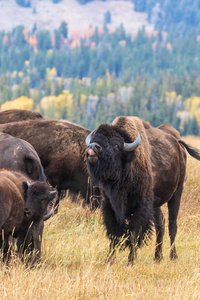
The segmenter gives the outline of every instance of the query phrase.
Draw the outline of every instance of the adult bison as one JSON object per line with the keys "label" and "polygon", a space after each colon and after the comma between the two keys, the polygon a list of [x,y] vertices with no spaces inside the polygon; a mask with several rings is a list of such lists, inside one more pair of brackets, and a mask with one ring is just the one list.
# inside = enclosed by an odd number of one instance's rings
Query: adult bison
{"label": "adult bison", "polygon": [[0,114],[0,124],[2,124],[12,122],[25,120],[29,119],[33,120],[38,119],[43,119],[42,115],[38,112],[31,111],[29,110],[11,109],[9,110],[1,111]]}
{"label": "adult bison", "polygon": [[175,138],[180,139],[181,137],[180,138],[180,133],[174,128],[170,125],[168,124],[164,124],[157,127],[157,128],[164,131],[165,132],[174,136]]}
{"label": "adult bison", "polygon": [[29,177],[22,173],[8,170],[0,170],[0,204],[1,208],[0,213],[0,246],[3,247],[3,260],[9,260],[10,252],[9,238],[12,236],[18,239],[17,244],[20,254],[23,255],[26,249],[31,246],[29,244],[33,239],[33,244],[31,248],[34,252],[33,264],[40,258],[41,250],[42,236],[44,224],[43,218],[49,204],[55,196],[56,191],[52,191],[46,182],[33,181],[33,183],[29,183]]}
{"label": "adult bison", "polygon": [[44,170],[39,157],[37,153],[31,144],[21,139],[17,138],[5,133],[0,132],[0,169],[4,168],[9,169],[15,171],[20,171],[28,175],[32,180],[46,181],[46,177],[44,173]]}
{"label": "adult bison", "polygon": [[52,186],[57,188],[60,199],[62,195],[68,188],[76,196],[80,193],[83,198],[87,198],[88,192],[88,172],[85,157],[85,152],[86,148],[85,143],[85,139],[91,131],[81,126],[67,121],[49,120],[27,120],[29,121],[15,122],[0,125],[0,131],[25,140],[31,144],[37,152],[39,156],[48,180]]}
{"label": "adult bison", "polygon": [[110,240],[110,250],[109,255],[111,259],[115,249],[122,237],[125,237],[125,246],[130,246],[129,263],[133,262],[135,252],[147,234],[151,233],[152,225],[154,222],[156,230],[156,240],[155,259],[159,261],[162,257],[162,247],[164,231],[164,218],[160,207],[166,202],[168,206],[169,220],[169,233],[171,245],[170,256],[171,259],[176,259],[177,255],[175,245],[175,239],[177,231],[177,219],[185,176],[186,162],[186,154],[185,149],[179,145],[183,145],[192,156],[200,161],[200,153],[179,139],[161,129],[150,126],[150,124],[136,117],[118,117],[113,121],[112,125],[101,124],[96,131],[89,134],[85,141],[88,147],[86,154],[88,169],[94,183],[98,185],[101,189],[103,198],[102,205],[103,218],[107,229],[107,233]]}

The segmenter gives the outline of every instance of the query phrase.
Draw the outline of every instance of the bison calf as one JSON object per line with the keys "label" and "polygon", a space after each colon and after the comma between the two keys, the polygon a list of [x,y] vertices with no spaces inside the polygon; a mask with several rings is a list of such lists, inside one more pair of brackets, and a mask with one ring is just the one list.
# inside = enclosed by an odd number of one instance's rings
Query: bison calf
{"label": "bison calf", "polygon": [[49,204],[55,198],[56,191],[51,191],[49,185],[45,182],[36,181],[31,184],[29,183],[29,179],[26,175],[19,172],[5,170],[1,170],[0,173],[0,230],[1,230],[0,235],[1,241],[0,246],[3,247],[3,259],[9,259],[10,255],[10,250],[9,239],[12,234],[14,238],[18,238],[17,243],[18,249],[21,255],[25,252],[26,248],[28,248],[29,243],[33,238],[33,242],[30,249],[35,251],[35,255],[33,260],[33,264],[40,258],[43,228],[44,226],[43,217]]}

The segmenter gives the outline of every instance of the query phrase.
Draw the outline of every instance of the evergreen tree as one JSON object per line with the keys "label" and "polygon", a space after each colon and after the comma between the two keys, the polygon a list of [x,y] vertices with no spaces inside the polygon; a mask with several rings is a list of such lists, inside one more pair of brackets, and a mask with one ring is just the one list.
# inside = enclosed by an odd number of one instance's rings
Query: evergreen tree
{"label": "evergreen tree", "polygon": [[193,118],[189,120],[189,122],[185,124],[184,129],[185,134],[188,135],[197,135],[198,137],[199,133],[199,129],[198,124],[196,118],[197,117],[193,117]]}
{"label": "evergreen tree", "polygon": [[19,47],[20,48],[22,48],[26,43],[23,31],[24,30],[24,26],[20,25],[18,26],[13,29],[12,36],[13,36],[15,41],[15,45]]}
{"label": "evergreen tree", "polygon": [[52,45],[51,40],[51,36],[49,31],[45,30],[41,30],[37,32],[37,44],[39,49],[44,51],[47,50],[51,49]]}
{"label": "evergreen tree", "polygon": [[64,21],[62,21],[60,26],[59,29],[60,33],[62,34],[64,38],[67,38],[68,36],[68,26],[66,22]]}
{"label": "evergreen tree", "polygon": [[104,15],[104,22],[107,24],[111,23],[111,15],[110,11],[107,11]]}

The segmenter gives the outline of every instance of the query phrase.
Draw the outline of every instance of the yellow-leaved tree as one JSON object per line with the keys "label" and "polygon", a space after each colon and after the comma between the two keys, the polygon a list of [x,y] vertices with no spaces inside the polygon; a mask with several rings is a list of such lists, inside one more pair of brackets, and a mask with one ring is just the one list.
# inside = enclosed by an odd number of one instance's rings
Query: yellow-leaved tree
{"label": "yellow-leaved tree", "polygon": [[174,91],[168,92],[166,90],[165,95],[165,99],[168,106],[174,104],[175,104],[176,107],[180,107],[182,99],[182,96],[180,95],[176,95],[178,94]]}
{"label": "yellow-leaved tree", "polygon": [[29,98],[25,96],[22,96],[16,99],[11,101],[7,101],[1,105],[1,111],[7,110],[10,109],[23,109],[32,110],[33,108],[34,103],[33,99]]}
{"label": "yellow-leaved tree", "polygon": [[184,102],[184,104],[185,110],[188,111],[191,117],[196,117],[197,122],[200,129],[200,97],[194,96],[189,98]]}
{"label": "yellow-leaved tree", "polygon": [[37,108],[39,111],[42,110],[42,114],[43,113],[45,117],[49,118],[53,118],[55,113],[55,104],[56,96],[50,95],[51,96],[46,96],[42,98]]}
{"label": "yellow-leaved tree", "polygon": [[43,111],[44,117],[60,119],[65,118],[71,119],[70,118],[72,112],[73,100],[73,96],[69,91],[65,90],[63,90],[62,94],[61,94],[57,96],[52,95],[50,96],[46,96],[42,98],[40,104],[38,105],[38,109]]}

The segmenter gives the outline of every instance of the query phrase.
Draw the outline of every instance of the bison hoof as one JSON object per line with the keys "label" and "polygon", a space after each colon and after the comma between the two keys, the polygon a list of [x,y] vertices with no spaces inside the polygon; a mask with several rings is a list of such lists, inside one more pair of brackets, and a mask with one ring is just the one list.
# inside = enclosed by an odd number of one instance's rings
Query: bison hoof
{"label": "bison hoof", "polygon": [[154,257],[154,261],[157,265],[158,264],[163,260],[163,257]]}
{"label": "bison hoof", "polygon": [[163,256],[162,253],[155,253],[154,261],[155,263],[159,263],[163,260]]}
{"label": "bison hoof", "polygon": [[176,261],[178,259],[178,255],[175,253],[170,253],[170,258],[172,261]]}

